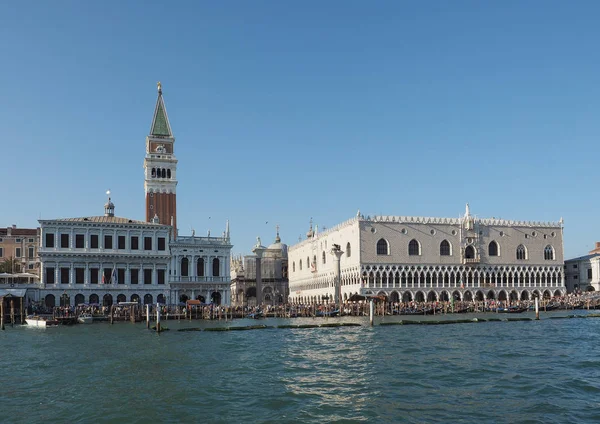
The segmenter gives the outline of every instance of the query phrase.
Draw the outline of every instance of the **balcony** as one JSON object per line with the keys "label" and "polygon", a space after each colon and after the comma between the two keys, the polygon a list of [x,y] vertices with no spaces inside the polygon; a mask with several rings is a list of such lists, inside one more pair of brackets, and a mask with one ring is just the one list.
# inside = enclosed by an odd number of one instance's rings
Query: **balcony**
{"label": "balcony", "polygon": [[463,258],[463,264],[472,265],[478,264],[480,263],[480,259],[478,258]]}

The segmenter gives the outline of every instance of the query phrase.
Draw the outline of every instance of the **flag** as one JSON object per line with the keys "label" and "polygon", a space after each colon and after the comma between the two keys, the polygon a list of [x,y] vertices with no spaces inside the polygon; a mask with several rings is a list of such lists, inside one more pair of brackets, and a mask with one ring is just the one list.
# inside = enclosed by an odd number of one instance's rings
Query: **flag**
{"label": "flag", "polygon": [[103,272],[101,282],[103,284],[105,284],[105,276]]}
{"label": "flag", "polygon": [[111,284],[118,284],[117,272],[116,268],[113,268],[111,276]]}

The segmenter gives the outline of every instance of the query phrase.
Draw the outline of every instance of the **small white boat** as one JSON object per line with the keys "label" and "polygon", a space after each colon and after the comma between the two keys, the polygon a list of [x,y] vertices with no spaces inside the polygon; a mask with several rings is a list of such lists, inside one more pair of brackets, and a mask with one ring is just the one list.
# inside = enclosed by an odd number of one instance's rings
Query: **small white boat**
{"label": "small white boat", "polygon": [[93,323],[93,317],[91,314],[87,313],[83,313],[79,315],[77,319],[78,323],[85,324],[89,324]]}
{"label": "small white boat", "polygon": [[33,327],[38,327],[42,328],[58,326],[59,322],[49,317],[39,316],[27,316],[26,321],[27,325]]}

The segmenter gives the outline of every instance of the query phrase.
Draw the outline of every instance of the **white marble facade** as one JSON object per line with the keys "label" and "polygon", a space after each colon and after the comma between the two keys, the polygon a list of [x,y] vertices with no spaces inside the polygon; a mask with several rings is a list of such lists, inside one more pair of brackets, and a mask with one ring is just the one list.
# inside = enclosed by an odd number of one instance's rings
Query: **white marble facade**
{"label": "white marble facade", "polygon": [[191,299],[201,300],[203,302],[229,305],[231,301],[230,286],[230,258],[232,246],[230,242],[229,229],[228,223],[226,229],[221,237],[208,236],[204,237],[194,236],[180,236],[170,243],[171,255],[170,267],[171,271],[169,280],[173,303],[184,302]]}
{"label": "white marble facade", "polygon": [[39,251],[41,266],[41,280],[40,297],[48,306],[59,305],[66,302],[71,305],[82,303],[115,304],[120,301],[137,301],[144,303],[168,302],[170,296],[168,282],[170,255],[169,248],[170,226],[133,220],[114,216],[114,206],[109,199],[103,216],[46,220],[40,220],[41,240]]}
{"label": "white marble facade", "polygon": [[346,301],[352,294],[385,295],[391,301],[449,300],[451,296],[463,300],[480,299],[531,299],[534,295],[548,297],[565,294],[563,262],[563,233],[562,222],[515,221],[491,218],[481,219],[471,215],[468,207],[462,218],[442,218],[387,216],[366,217],[360,214],[345,222],[318,234],[310,229],[307,239],[289,248],[289,267],[290,303],[319,303],[325,299],[332,299],[334,294],[334,263],[331,251],[333,244],[339,245],[344,253],[341,258],[342,299]]}

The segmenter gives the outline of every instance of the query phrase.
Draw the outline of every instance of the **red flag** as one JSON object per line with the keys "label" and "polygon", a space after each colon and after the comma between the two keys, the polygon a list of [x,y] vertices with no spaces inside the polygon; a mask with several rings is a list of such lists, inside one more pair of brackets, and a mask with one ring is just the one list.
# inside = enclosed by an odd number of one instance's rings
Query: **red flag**
{"label": "red flag", "polygon": [[105,276],[103,272],[102,277],[101,283],[104,284],[105,284]]}

